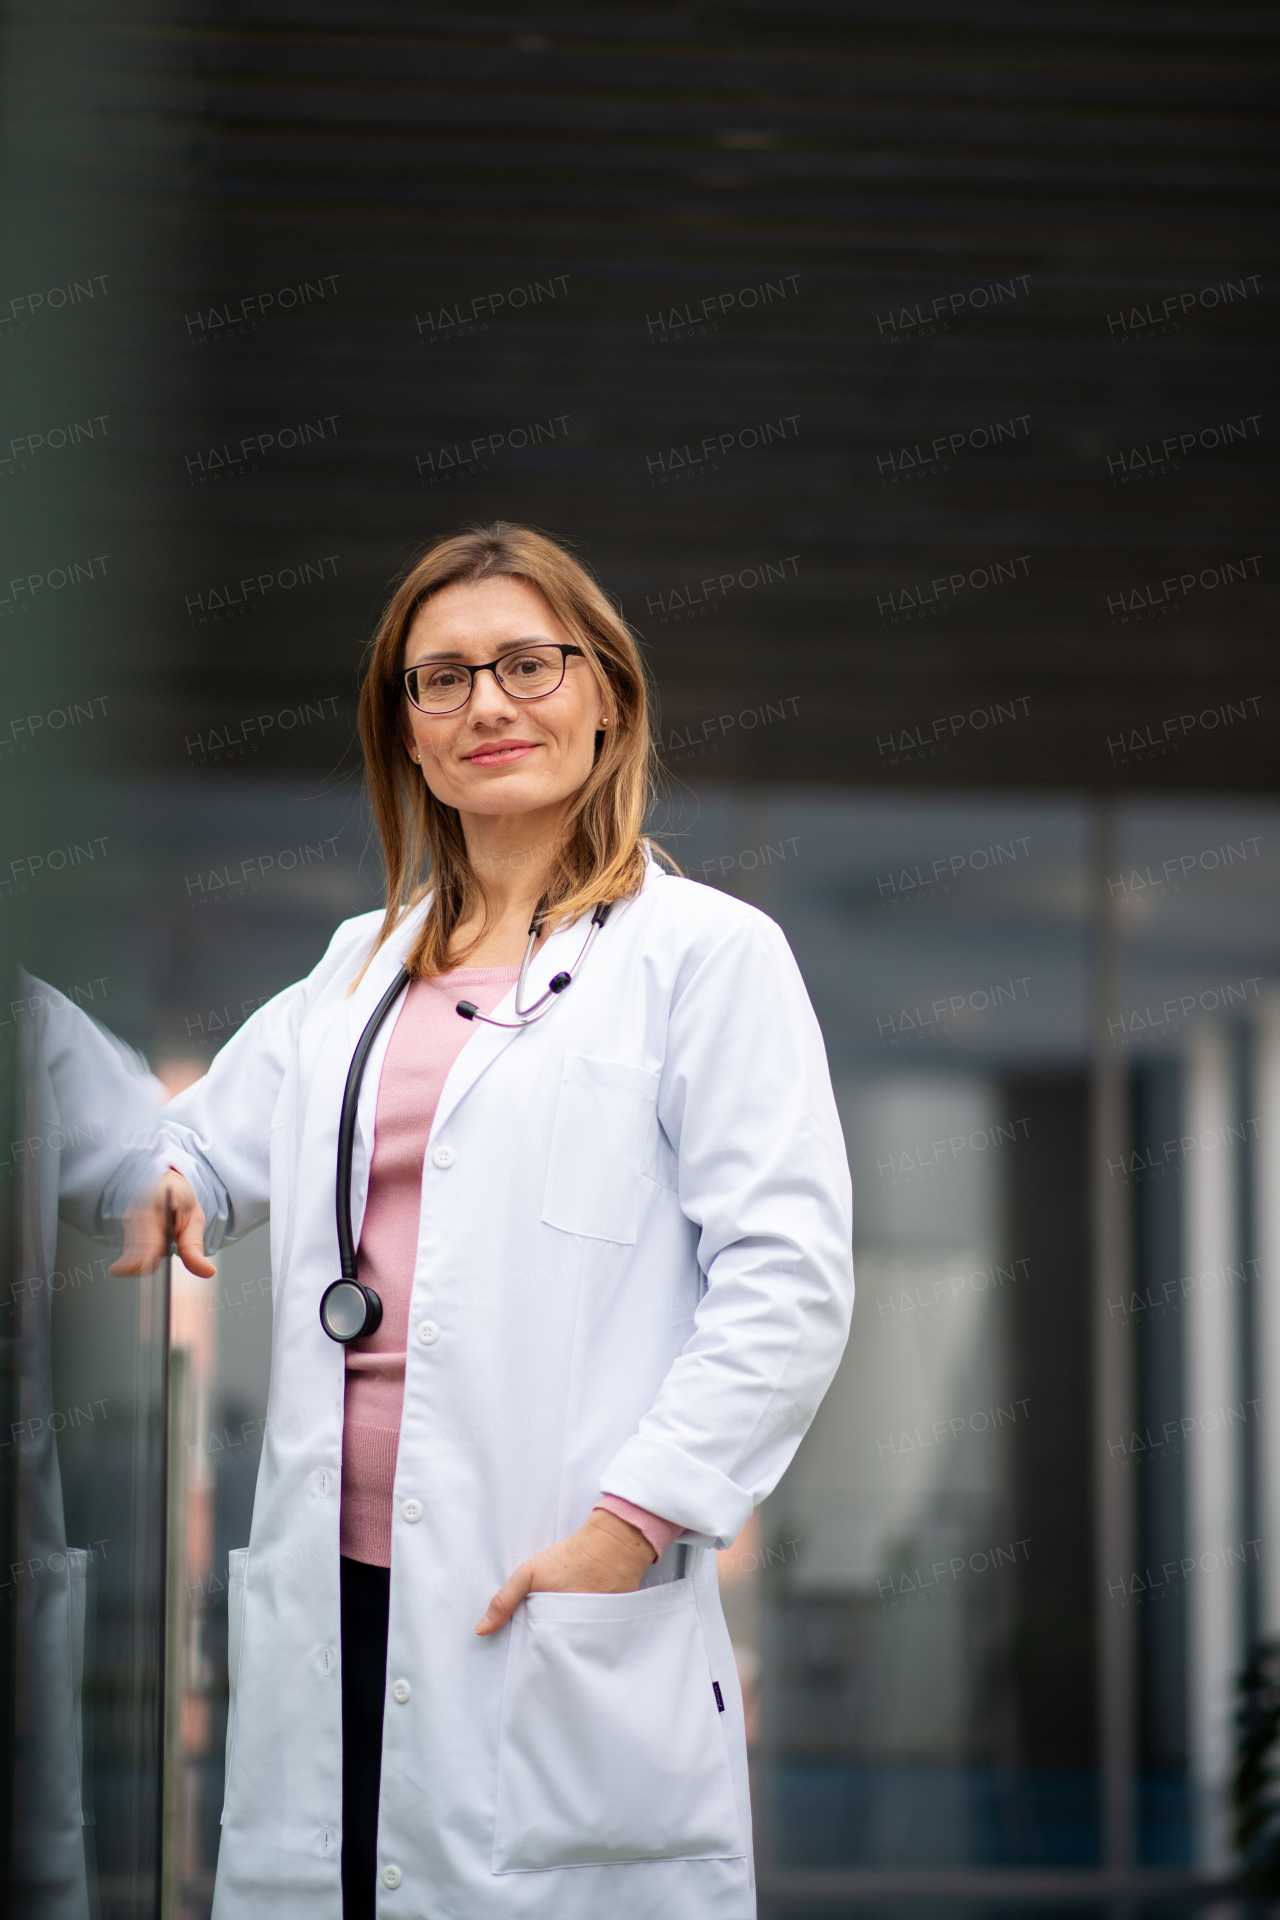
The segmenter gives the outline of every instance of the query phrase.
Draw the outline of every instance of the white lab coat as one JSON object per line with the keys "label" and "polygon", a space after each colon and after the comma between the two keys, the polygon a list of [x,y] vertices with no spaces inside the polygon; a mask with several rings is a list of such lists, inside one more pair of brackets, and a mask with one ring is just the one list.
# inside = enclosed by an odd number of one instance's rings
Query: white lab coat
{"label": "white lab coat", "polygon": [[[835,1371],[848,1334],[853,1290],[849,1175],[819,1027],[781,930],[757,910],[651,865],[639,897],[615,908],[581,973],[546,1018],[518,1032],[477,1025],[447,1078],[427,1143],[394,1504],[389,1640],[378,1853],[380,1920],[751,1920],[755,1899],[742,1702],[718,1594],[716,1558],[785,1471]],[[339,1920],[342,1819],[339,1538],[344,1352],[322,1333],[317,1305],[338,1271],[333,1175],[343,1084],[358,1037],[412,945],[419,907],[347,996],[379,921],[375,913],[344,923],[312,975],[256,1012],[199,1083],[165,1109],[162,1145],[235,1234],[271,1215],[274,1339],[269,1406],[249,1547],[231,1568],[233,1704],[214,1920]],[[581,1526],[603,1488],[684,1525],[686,1531],[632,1594],[536,1594],[492,1637],[472,1632],[492,1593],[520,1562]],[[353,1225],[363,1217],[387,1021],[364,1074],[353,1180]],[[586,921],[549,937],[529,970],[530,999],[579,952]]]}

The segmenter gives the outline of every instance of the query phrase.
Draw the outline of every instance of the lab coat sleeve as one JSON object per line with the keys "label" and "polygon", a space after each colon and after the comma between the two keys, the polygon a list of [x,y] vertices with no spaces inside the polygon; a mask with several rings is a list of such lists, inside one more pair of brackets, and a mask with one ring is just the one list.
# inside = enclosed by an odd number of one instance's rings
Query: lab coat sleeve
{"label": "lab coat sleeve", "polygon": [[853,1303],[852,1200],[848,1165],[820,1030],[792,953],[776,924],[753,912],[688,966],[673,998],[658,1107],[660,1123],[678,1154],[680,1206],[699,1229],[698,1260],[706,1281],[690,1338],[667,1374],[651,1408],[600,1477],[603,1488],[679,1524],[703,1544],[727,1547],[782,1476],[832,1379],[847,1340]]}
{"label": "lab coat sleeve", "polygon": [[272,1117],[303,1018],[316,992],[336,974],[355,976],[368,943],[370,915],[340,926],[322,961],[306,979],[281,992],[254,1013],[215,1057],[207,1074],[163,1108],[157,1128],[120,1165],[102,1198],[103,1219],[119,1218],[136,1193],[149,1188],[168,1164],[177,1168],[191,1182],[206,1218],[205,1249],[212,1254],[222,1243],[243,1237],[268,1218],[270,1193],[270,1134]]}
{"label": "lab coat sleeve", "polygon": [[205,1250],[211,1253],[224,1243],[244,1236],[267,1218],[269,1207],[269,1150],[271,1117],[288,1063],[305,1001],[307,982],[289,988],[258,1009],[216,1056],[207,1074],[164,1107],[152,1136],[137,1141],[102,1195],[103,1224],[120,1217],[137,1194],[150,1191],[170,1164],[190,1181],[205,1216]]}

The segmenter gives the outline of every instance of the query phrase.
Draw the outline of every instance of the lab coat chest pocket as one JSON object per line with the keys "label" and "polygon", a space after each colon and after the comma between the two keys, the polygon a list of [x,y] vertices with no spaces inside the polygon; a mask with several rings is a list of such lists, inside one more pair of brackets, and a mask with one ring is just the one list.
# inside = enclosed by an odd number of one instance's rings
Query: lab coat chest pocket
{"label": "lab coat chest pocket", "polygon": [[512,1620],[498,1762],[493,1871],[499,1873],[628,1861],[741,1856],[744,1849],[724,1731],[692,1581],[684,1579],[622,1595],[538,1591],[527,1598]]}
{"label": "lab coat chest pocket", "polygon": [[641,1174],[651,1129],[655,1126],[659,1075],[647,1069],[583,1055],[570,1055],[565,1058],[552,1135],[542,1217],[545,1224],[580,1236],[634,1245],[637,1235]]}

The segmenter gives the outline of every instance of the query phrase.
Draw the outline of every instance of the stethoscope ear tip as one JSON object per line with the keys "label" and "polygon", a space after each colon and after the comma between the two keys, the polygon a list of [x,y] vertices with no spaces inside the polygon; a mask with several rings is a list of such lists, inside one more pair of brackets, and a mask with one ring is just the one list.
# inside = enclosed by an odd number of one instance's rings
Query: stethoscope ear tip
{"label": "stethoscope ear tip", "polygon": [[457,1003],[456,1012],[460,1017],[470,1021],[476,1018],[479,1010],[476,1004],[463,1000]]}

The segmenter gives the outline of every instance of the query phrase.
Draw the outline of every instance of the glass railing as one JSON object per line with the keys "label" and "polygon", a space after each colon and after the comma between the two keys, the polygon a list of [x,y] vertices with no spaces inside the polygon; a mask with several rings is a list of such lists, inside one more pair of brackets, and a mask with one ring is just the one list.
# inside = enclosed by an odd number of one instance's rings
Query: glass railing
{"label": "glass railing", "polygon": [[7,1741],[11,1763],[9,1909],[17,1920],[140,1920],[159,1911],[164,1690],[168,1330],[168,1261],[139,1278],[111,1275],[112,1246],[95,1232],[98,1196],[125,1137],[154,1111],[158,1090],[137,1062],[71,1001],[24,973],[8,1003],[19,1100],[6,1154],[14,1256],[4,1291],[7,1523],[4,1588],[9,1686]]}
{"label": "glass railing", "polygon": [[[687,871],[733,889],[775,916],[793,944],[823,1027],[855,1181],[858,1298],[847,1356],[788,1475],[720,1562],[722,1592],[747,1703],[762,1874],[1100,1870],[1122,1848],[1136,1868],[1220,1872],[1231,1857],[1227,1813],[1237,1676],[1269,1620],[1273,1546],[1264,1523],[1276,1393],[1274,1152],[1280,1096],[1274,807],[1170,802],[1103,811],[1083,799],[883,801],[799,791],[770,798],[721,787],[673,839]],[[174,1263],[140,1279],[115,1277],[95,1208],[125,1140],[159,1110],[166,1092],[82,1005],[23,975],[11,1001],[18,1109],[4,1183],[20,1253],[4,1299],[11,1877],[14,1915],[208,1916],[216,1871],[237,1585],[267,1418],[273,1300],[265,1228],[222,1247],[207,1281]],[[190,1079],[221,1042],[207,1011],[188,1015]]]}

